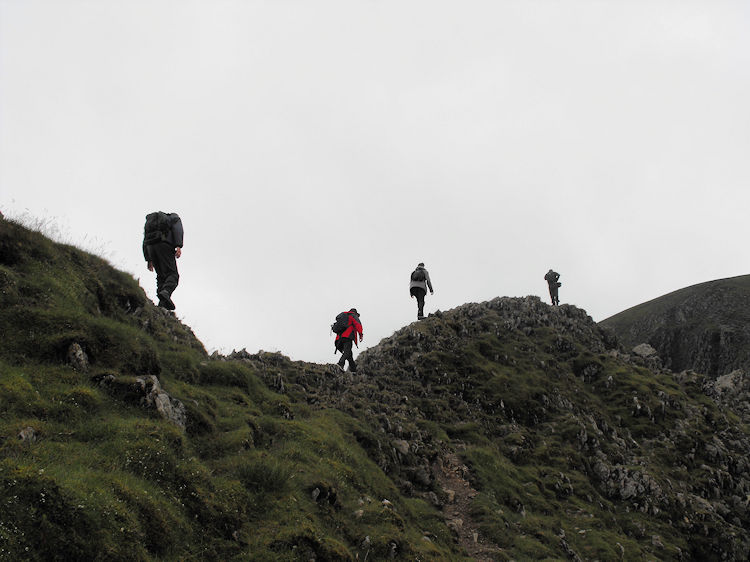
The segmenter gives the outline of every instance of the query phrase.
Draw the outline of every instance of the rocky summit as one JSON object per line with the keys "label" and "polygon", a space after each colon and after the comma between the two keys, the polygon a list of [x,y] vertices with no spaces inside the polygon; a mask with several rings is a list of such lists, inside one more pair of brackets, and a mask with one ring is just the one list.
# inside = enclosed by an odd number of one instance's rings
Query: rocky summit
{"label": "rocky summit", "polygon": [[633,352],[619,344],[616,334],[574,306],[550,307],[535,297],[505,298],[463,305],[402,328],[360,355],[358,373],[342,373],[333,366],[293,361],[279,353],[238,351],[208,356],[188,326],[149,302],[135,280],[76,248],[55,243],[12,222],[0,219],[0,548],[0,560],[56,560],[746,560],[750,554],[750,435],[747,428],[749,382],[741,370],[717,376],[668,369],[653,342]]}

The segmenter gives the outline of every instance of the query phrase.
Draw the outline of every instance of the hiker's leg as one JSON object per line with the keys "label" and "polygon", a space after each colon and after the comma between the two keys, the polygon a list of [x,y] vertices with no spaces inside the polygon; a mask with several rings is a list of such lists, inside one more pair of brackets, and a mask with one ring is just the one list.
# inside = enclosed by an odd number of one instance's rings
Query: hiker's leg
{"label": "hiker's leg", "polygon": [[179,277],[174,249],[169,243],[160,243],[149,246],[149,253],[157,273],[157,294],[165,291],[169,296],[173,293],[177,286],[179,281]]}
{"label": "hiker's leg", "polygon": [[417,317],[420,318],[424,315],[424,298],[427,293],[425,290],[418,287],[414,287],[414,296],[417,297]]}
{"label": "hiker's leg", "polygon": [[334,344],[335,346],[335,350],[340,353],[342,354],[342,356],[337,362],[338,365],[343,368],[345,359],[343,356],[343,346],[342,344],[344,343],[342,339],[337,339]]}
{"label": "hiker's leg", "polygon": [[349,372],[356,372],[356,364],[353,355],[353,341],[348,339],[347,354],[347,359],[349,363]]}
{"label": "hiker's leg", "polygon": [[348,359],[350,370],[355,369],[354,365],[353,352],[353,340],[346,338],[342,345],[342,357],[339,364],[343,367]]}
{"label": "hiker's leg", "polygon": [[419,296],[421,291],[419,287],[411,287],[410,290],[410,295],[416,298],[417,302],[418,310],[419,311],[421,307],[420,306],[419,301],[420,303],[420,296]]}

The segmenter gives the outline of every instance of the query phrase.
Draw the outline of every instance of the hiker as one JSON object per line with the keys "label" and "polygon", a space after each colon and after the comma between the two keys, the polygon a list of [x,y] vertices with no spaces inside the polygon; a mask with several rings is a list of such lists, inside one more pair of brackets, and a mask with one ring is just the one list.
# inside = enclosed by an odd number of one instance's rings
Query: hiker
{"label": "hiker", "polygon": [[559,283],[560,274],[550,269],[544,277],[548,284],[549,291],[553,307],[559,304],[558,290],[561,285],[560,281]]}
{"label": "hiker", "polygon": [[181,255],[183,243],[183,227],[180,217],[175,213],[165,213],[158,211],[147,215],[144,229],[143,252],[149,271],[156,271],[157,279],[157,295],[159,299],[158,306],[173,311],[176,307],[170,297],[179,283],[179,275],[176,261]]}
{"label": "hiker", "polygon": [[417,298],[418,312],[417,318],[420,320],[424,318],[424,308],[426,292],[428,287],[432,296],[434,293],[429,274],[425,268],[423,263],[419,263],[416,269],[411,273],[410,280],[410,292],[411,298]]}
{"label": "hiker", "polygon": [[338,362],[338,366],[343,372],[347,359],[349,362],[349,371],[353,373],[356,372],[356,364],[353,357],[353,344],[358,346],[357,341],[359,336],[359,341],[363,341],[363,329],[358,311],[353,308],[346,312],[343,312],[336,316],[335,322],[331,327],[332,331],[336,333],[335,348],[334,354],[338,351],[342,352],[342,356]]}

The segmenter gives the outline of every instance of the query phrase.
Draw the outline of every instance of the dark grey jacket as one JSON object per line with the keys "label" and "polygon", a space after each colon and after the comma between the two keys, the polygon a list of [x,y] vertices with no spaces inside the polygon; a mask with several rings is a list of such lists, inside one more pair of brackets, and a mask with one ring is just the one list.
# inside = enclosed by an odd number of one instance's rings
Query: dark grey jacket
{"label": "dark grey jacket", "polygon": [[[183,226],[180,218],[177,213],[167,213],[171,223],[171,228],[166,241],[165,242],[175,247],[182,247],[184,234]],[[145,238],[142,245],[143,249],[143,254],[146,261],[150,261],[150,258],[148,254]]]}

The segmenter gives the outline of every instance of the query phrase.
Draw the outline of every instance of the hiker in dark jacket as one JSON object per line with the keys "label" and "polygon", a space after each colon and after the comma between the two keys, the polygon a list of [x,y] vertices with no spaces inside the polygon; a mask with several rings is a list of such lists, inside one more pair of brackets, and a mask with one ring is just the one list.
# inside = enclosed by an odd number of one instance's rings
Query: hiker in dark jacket
{"label": "hiker in dark jacket", "polygon": [[157,295],[159,299],[158,306],[171,310],[176,309],[171,297],[178,284],[179,278],[176,259],[181,256],[184,232],[180,217],[175,213],[154,212],[147,215],[144,229],[143,254],[149,271],[156,271],[157,279]]}
{"label": "hiker in dark jacket", "polygon": [[418,309],[418,314],[417,318],[420,320],[424,318],[424,311],[425,297],[429,286],[430,295],[434,294],[429,274],[425,268],[423,263],[419,263],[416,269],[411,273],[410,280],[410,296],[417,299]]}
{"label": "hiker in dark jacket", "polygon": [[338,367],[343,370],[347,360],[349,363],[349,372],[356,372],[356,364],[353,357],[353,345],[358,345],[357,341],[363,341],[363,327],[361,323],[359,314],[354,307],[347,312],[343,312],[336,317],[336,323],[345,322],[345,327],[341,333],[337,333],[335,343],[336,350],[341,352],[342,356],[338,362]]}
{"label": "hiker in dark jacket", "polygon": [[553,306],[559,305],[558,289],[562,285],[559,282],[560,274],[550,269],[544,277],[548,284],[549,291],[551,300]]}

